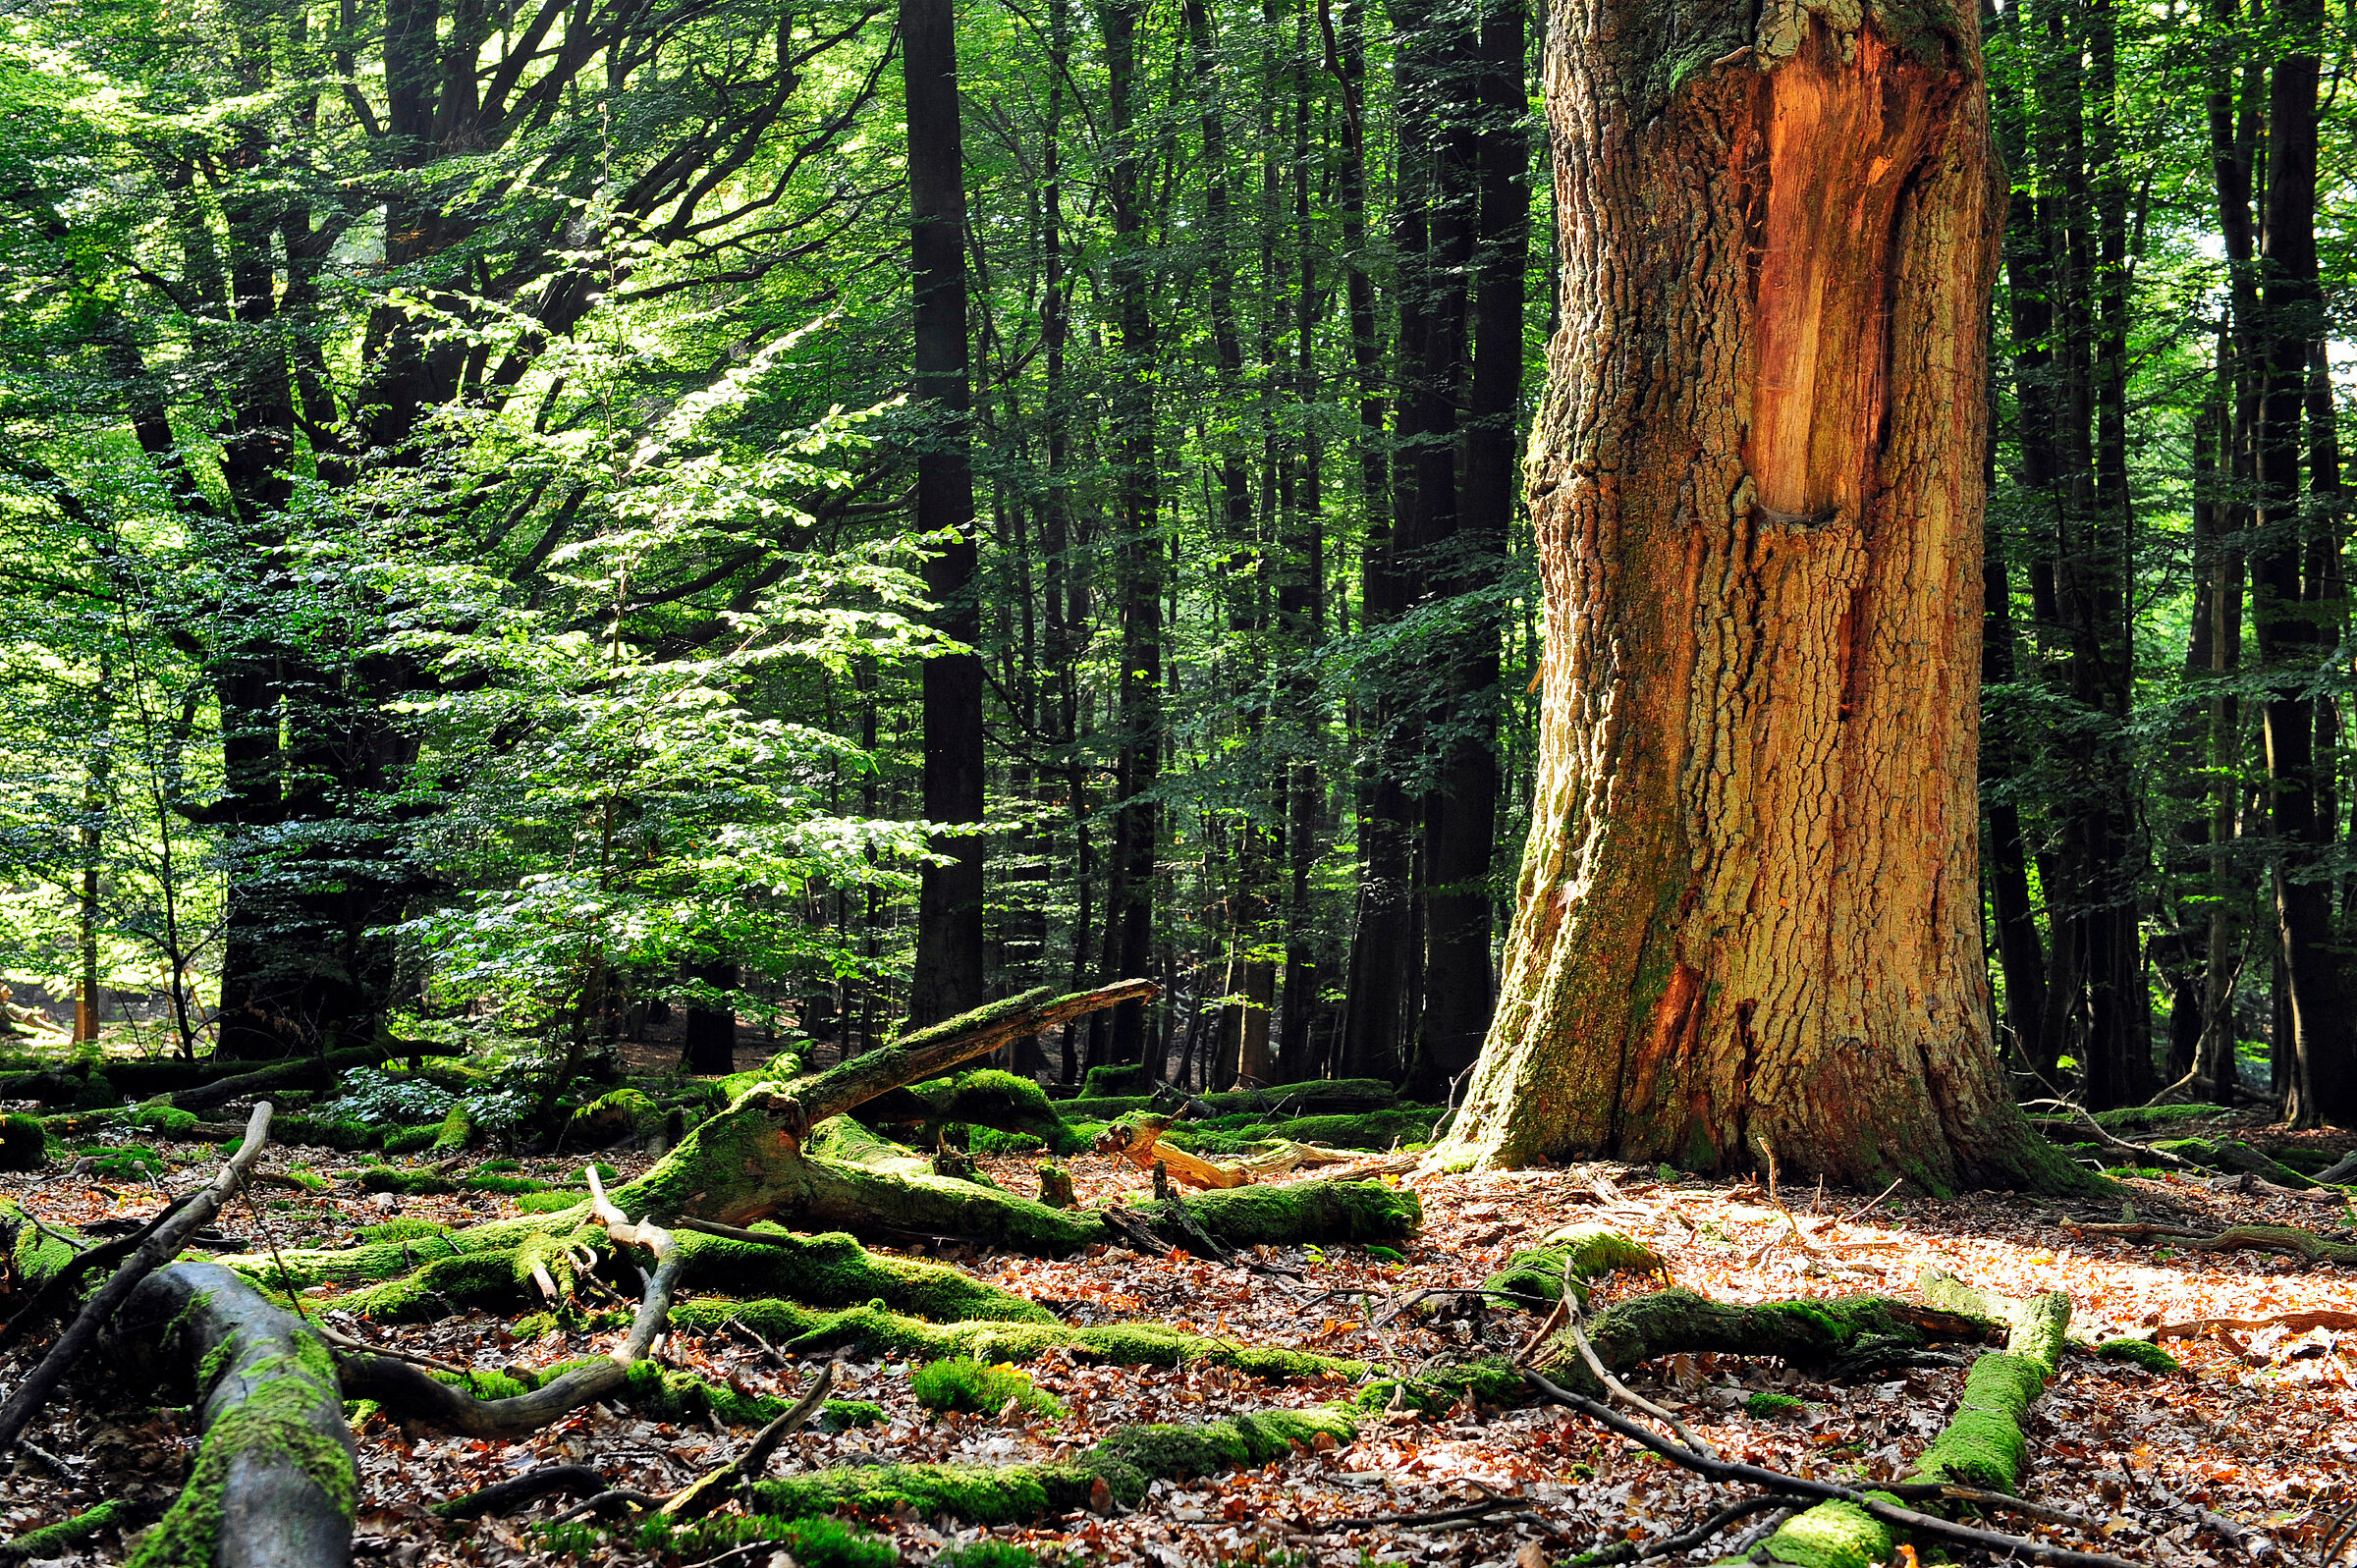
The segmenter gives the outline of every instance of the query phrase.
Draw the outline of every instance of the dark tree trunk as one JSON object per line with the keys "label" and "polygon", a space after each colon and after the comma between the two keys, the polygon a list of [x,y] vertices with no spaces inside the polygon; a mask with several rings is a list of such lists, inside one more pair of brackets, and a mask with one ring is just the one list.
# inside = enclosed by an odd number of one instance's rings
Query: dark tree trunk
{"label": "dark tree trunk", "polygon": [[[1502,573],[1516,492],[1516,441],[1522,378],[1522,343],[1528,250],[1529,146],[1523,131],[1525,0],[1491,0],[1482,11],[1472,64],[1477,199],[1473,251],[1475,339],[1464,425],[1459,435],[1456,522],[1446,590],[1465,596],[1493,587]],[[1493,1008],[1490,871],[1495,848],[1498,765],[1496,750],[1497,699],[1503,621],[1499,609],[1475,611],[1451,650],[1447,683],[1456,700],[1447,719],[1441,788],[1427,814],[1431,866],[1421,1048],[1411,1091],[1426,1099],[1442,1096],[1478,1056]]]}
{"label": "dark tree trunk", "polygon": [[[962,163],[955,7],[951,0],[901,0],[900,25],[906,95],[916,402],[931,414],[918,455],[914,528],[942,538],[924,572],[939,630],[969,648],[978,640],[980,622],[974,584],[977,556],[968,429],[969,390]],[[938,837],[931,847],[949,860],[922,868],[910,1016],[920,1026],[968,1011],[985,1000],[984,839],[977,832]],[[983,672],[978,654],[929,658],[922,672],[924,815],[936,823],[980,825],[984,815]]]}
{"label": "dark tree trunk", "polygon": [[[691,1005],[686,1008],[683,1036],[683,1062],[687,1072],[704,1075],[724,1075],[735,1071],[737,1014],[733,1007]],[[698,967],[694,977],[721,992],[733,991],[740,982],[740,966],[731,962],[721,962]]]}

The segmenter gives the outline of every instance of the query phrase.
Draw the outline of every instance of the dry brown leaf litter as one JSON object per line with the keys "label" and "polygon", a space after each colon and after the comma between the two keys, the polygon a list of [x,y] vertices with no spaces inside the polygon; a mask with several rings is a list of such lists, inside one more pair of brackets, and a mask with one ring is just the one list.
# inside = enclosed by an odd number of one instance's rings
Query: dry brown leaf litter
{"label": "dry brown leaf litter", "polygon": [[[1655,1248],[1681,1284],[1727,1301],[1906,1287],[1926,1264],[2002,1292],[2068,1291],[2076,1336],[2098,1340],[2165,1322],[2357,1307],[2349,1271],[2248,1253],[2198,1254],[2073,1231],[2069,1222],[2117,1216],[2004,1194],[1946,1202],[1897,1197],[1842,1223],[1866,1195],[1784,1193],[1799,1228],[1752,1183],[1666,1183],[1628,1166],[1589,1164],[1501,1175],[1406,1177],[1426,1206],[1426,1232],[1393,1265],[1353,1248],[1271,1252],[1301,1283],[1178,1254],[1145,1258],[1120,1248],[1050,1262],[947,1246],[928,1252],[1047,1304],[1075,1325],[1151,1319],[1253,1342],[1413,1367],[1512,1346],[1532,1320],[1488,1310],[1385,1315],[1408,1290],[1477,1284],[1514,1250],[1572,1220],[1607,1222]],[[1110,1561],[1166,1564],[1423,1562],[1503,1568],[1672,1534],[1713,1506],[1714,1488],[1561,1411],[1460,1409],[1442,1418],[1370,1417],[1354,1445],[1182,1486],[1157,1482],[1144,1507],[1114,1518],[1078,1515],[996,1536]],[[2195,1509],[2260,1528],[2296,1561],[2312,1561],[2333,1503],[2357,1477],[2357,1335],[2268,1329],[2172,1346],[2189,1371],[2174,1378],[2078,1355],[2032,1418],[2031,1498],[2109,1521],[2103,1550],[2187,1568],[2236,1557]],[[403,1432],[379,1418],[361,1432],[361,1559],[414,1565],[551,1563],[530,1531],[564,1501],[445,1534],[425,1506],[546,1463],[593,1462],[616,1487],[667,1490],[731,1458],[747,1434],[665,1424],[595,1406],[515,1444]],[[771,1474],[880,1460],[1005,1464],[1077,1452],[1117,1426],[1325,1402],[1341,1392],[1329,1381],[1275,1385],[1216,1368],[1109,1368],[1052,1355],[1029,1369],[1069,1410],[1062,1422],[935,1415],[914,1405],[904,1362],[846,1362],[835,1396],[877,1402],[886,1427],[790,1439]],[[1676,1356],[1628,1379],[1732,1457],[1833,1481],[1896,1477],[1949,1415],[1961,1374],[1939,1368],[1835,1387],[1767,1362]],[[57,1468],[27,1452],[0,1482],[0,1527],[13,1536],[117,1496],[168,1500],[193,1453],[186,1412],[152,1412],[102,1381],[86,1382],[29,1433]],[[501,1318],[475,1313],[413,1327],[341,1325],[368,1339],[486,1371],[603,1350],[614,1336],[556,1332],[521,1341]],[[264,1226],[241,1204],[221,1223],[241,1244],[338,1245],[387,1211],[349,1187],[322,1198],[264,1191]],[[2170,1180],[2128,1183],[2145,1215],[2182,1223],[2330,1223],[2331,1209]],[[59,1226],[153,1213],[155,1188],[45,1176],[10,1193]],[[762,1393],[791,1394],[803,1379],[727,1336],[673,1335],[663,1359]],[[1430,1512],[1481,1497],[1484,1487],[1517,1499],[1507,1514],[1466,1525],[1334,1530],[1329,1520]],[[982,1534],[942,1520],[877,1520],[914,1563]],[[396,1212],[461,1226],[513,1212],[504,1199],[401,1198]],[[1081,1201],[1144,1193],[1134,1169],[1085,1158],[1074,1169]],[[1808,1414],[1794,1421],[1753,1420],[1741,1401],[1762,1388],[1799,1396]],[[185,1146],[168,1186],[190,1186],[213,1162],[209,1149]],[[1030,1161],[986,1162],[1002,1185],[1028,1191]],[[22,1376],[38,1345],[0,1363],[0,1379]],[[119,1561],[123,1542],[110,1539],[80,1560]],[[312,1311],[333,1313],[333,1292],[305,1296]],[[273,1150],[272,1169],[316,1156]],[[532,1174],[564,1175],[566,1162],[538,1161]]]}

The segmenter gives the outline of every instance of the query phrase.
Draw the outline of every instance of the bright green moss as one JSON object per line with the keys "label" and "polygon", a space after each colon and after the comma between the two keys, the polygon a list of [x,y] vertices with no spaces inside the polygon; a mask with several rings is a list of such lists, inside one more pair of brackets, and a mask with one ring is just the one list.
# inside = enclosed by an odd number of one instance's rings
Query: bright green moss
{"label": "bright green moss", "polygon": [[372,1193],[390,1193],[418,1196],[447,1194],[458,1190],[457,1183],[431,1170],[407,1170],[379,1164],[361,1168],[357,1179],[362,1190]]}
{"label": "bright green moss", "polygon": [[453,1154],[463,1151],[475,1139],[475,1128],[472,1116],[466,1104],[462,1102],[452,1106],[435,1131],[431,1149],[435,1154]]}
{"label": "bright green moss", "polygon": [[662,1128],[663,1112],[647,1095],[637,1089],[626,1087],[612,1091],[575,1112],[566,1125],[565,1140],[569,1147],[597,1148],[628,1137],[648,1137]]}
{"label": "bright green moss", "polygon": [[357,1231],[367,1242],[396,1243],[445,1236],[449,1233],[449,1226],[414,1217],[397,1217],[387,1220],[361,1226]]}
{"label": "bright green moss", "polygon": [[104,1531],[128,1525],[133,1517],[133,1505],[124,1498],[112,1498],[83,1513],[23,1534],[0,1548],[15,1557],[34,1560],[59,1557],[94,1541]]}
{"label": "bright green moss", "polygon": [[986,1364],[967,1357],[951,1357],[925,1364],[911,1377],[911,1390],[919,1405],[932,1410],[996,1414],[1012,1403],[1045,1416],[1060,1417],[1065,1413],[1061,1402],[1035,1386],[1029,1377],[1010,1366]]}
{"label": "bright green moss", "polygon": [[673,1324],[714,1331],[734,1318],[770,1339],[805,1352],[850,1348],[866,1355],[897,1354],[916,1361],[961,1356],[988,1363],[1023,1363],[1060,1348],[1079,1359],[1112,1365],[1172,1367],[1194,1362],[1227,1366],[1269,1380],[1319,1379],[1355,1382],[1371,1371],[1368,1363],[1286,1348],[1241,1346],[1232,1341],[1183,1332],[1164,1325],[1137,1323],[1075,1326],[1055,1323],[957,1322],[936,1324],[868,1304],[833,1313],[779,1299],[737,1302],[706,1297],[675,1303]]}
{"label": "bright green moss", "polygon": [[934,1568],[1039,1568],[1040,1559],[1027,1548],[1010,1542],[983,1541],[946,1553],[935,1559]]}
{"label": "bright green moss", "polygon": [[2116,1338],[2094,1345],[2091,1350],[2097,1356],[2109,1359],[2130,1362],[2154,1372],[2172,1373],[2182,1370],[2181,1364],[2174,1356],[2153,1341],[2133,1338]]}
{"label": "bright green moss", "polygon": [[1068,1465],[1020,1465],[992,1469],[938,1465],[903,1465],[849,1468],[757,1483],[749,1489],[759,1510],[790,1517],[830,1514],[848,1508],[874,1515],[904,1506],[922,1514],[942,1514],[982,1525],[1015,1524],[1086,1505],[1100,1480],[1116,1500],[1134,1505],[1155,1479],[1178,1480],[1278,1457],[1313,1444],[1321,1433],[1343,1443],[1354,1438],[1357,1427],[1346,1413],[1330,1409],[1315,1411],[1269,1411],[1197,1427],[1123,1428]]}
{"label": "bright green moss", "polygon": [[0,1116],[0,1170],[38,1170],[46,1163],[47,1138],[42,1122],[31,1115],[12,1113]]}
{"label": "bright green moss", "polygon": [[1764,1544],[1771,1559],[1800,1568],[1878,1568],[1893,1556],[1894,1542],[1890,1529],[1858,1505],[1835,1500],[1809,1508],[1781,1527]]}
{"label": "bright green moss", "polygon": [[1660,1258],[1647,1248],[1605,1227],[1579,1224],[1556,1232],[1545,1247],[1514,1252],[1504,1269],[1484,1281],[1482,1288],[1495,1294],[1502,1304],[1523,1311],[1544,1311],[1562,1299],[1565,1271],[1568,1266],[1577,1299],[1584,1305],[1589,1297],[1584,1283],[1621,1270],[1656,1273],[1666,1269]]}
{"label": "bright green moss", "polygon": [[867,1401],[831,1399],[824,1402],[818,1424],[823,1432],[836,1433],[884,1424],[887,1416],[879,1404]]}
{"label": "bright green moss", "polygon": [[685,1277],[699,1289],[780,1295],[817,1307],[843,1308],[879,1299],[891,1310],[941,1322],[979,1320],[1015,1323],[1054,1323],[1053,1315],[1031,1302],[948,1266],[876,1256],[843,1232],[795,1237],[773,1226],[759,1227],[782,1238],[780,1245],[749,1243],[686,1232],[678,1238],[686,1255]]}
{"label": "bright green moss", "polygon": [[572,1190],[525,1192],[517,1196],[516,1205],[520,1213],[530,1215],[559,1214],[584,1205],[587,1201]]}
{"label": "bright green moss", "polygon": [[432,1148],[439,1130],[435,1125],[390,1129],[384,1135],[382,1147],[386,1154],[396,1156],[420,1152]]}
{"label": "bright green moss", "polygon": [[1802,1414],[1806,1409],[1805,1403],[1797,1397],[1764,1390],[1751,1393],[1743,1404],[1746,1414],[1756,1419],[1767,1420],[1781,1419]]}

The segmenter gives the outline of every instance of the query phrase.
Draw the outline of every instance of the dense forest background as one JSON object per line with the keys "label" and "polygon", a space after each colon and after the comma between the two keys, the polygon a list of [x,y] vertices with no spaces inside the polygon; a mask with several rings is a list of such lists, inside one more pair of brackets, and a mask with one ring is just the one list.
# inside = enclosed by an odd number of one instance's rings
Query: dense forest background
{"label": "dense forest background", "polygon": [[[971,964],[989,995],[1149,975],[1164,994],[1019,1048],[1016,1065],[1061,1076],[1138,1059],[1191,1085],[1373,1075],[1444,1094],[1480,1048],[1532,789],[1540,605],[1516,460],[1544,380],[1557,231],[1536,73],[1542,19],[1515,0],[986,3],[957,17],[965,385],[922,378],[925,196],[895,10],[838,0],[63,0],[0,17],[0,521],[10,592],[0,599],[0,969],[153,1052],[256,1056],[463,1029],[583,1056],[681,1007],[688,1053],[730,1048],[730,1012],[770,1041],[883,1039],[946,965]],[[2357,678],[2346,615],[2349,22],[2318,4],[2016,4],[1983,14],[1999,139],[2012,186],[1993,341],[1982,897],[2002,1037],[2020,1068],[2101,1107],[2226,1077],[2311,1120],[2348,1094]],[[971,474],[971,536],[937,485],[945,460]],[[980,820],[934,785],[980,763]],[[951,869],[980,861],[981,901],[953,908]]]}

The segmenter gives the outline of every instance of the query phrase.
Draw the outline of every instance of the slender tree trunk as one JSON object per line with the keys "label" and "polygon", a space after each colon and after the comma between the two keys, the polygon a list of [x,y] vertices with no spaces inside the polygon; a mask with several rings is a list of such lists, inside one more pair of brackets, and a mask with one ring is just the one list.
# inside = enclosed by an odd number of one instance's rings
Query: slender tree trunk
{"label": "slender tree trunk", "polygon": [[[685,1010],[683,1038],[683,1062],[687,1072],[706,1075],[724,1075],[735,1071],[737,1013],[732,1005],[689,1005]],[[739,964],[723,961],[697,967],[694,978],[724,993],[733,992],[742,980]]]}
{"label": "slender tree trunk", "polygon": [[[1152,972],[1153,913],[1161,812],[1152,795],[1159,776],[1162,728],[1162,597],[1166,566],[1160,523],[1155,386],[1159,373],[1153,302],[1156,270],[1146,252],[1146,198],[1137,112],[1137,31],[1144,0],[1106,0],[1100,10],[1109,83],[1105,136],[1111,152],[1108,183],[1115,236],[1107,268],[1113,294],[1120,365],[1115,413],[1123,583],[1120,716],[1113,878],[1107,912],[1108,978]],[[1125,1001],[1114,1010],[1106,1058],[1119,1063],[1143,1060],[1148,1038],[1144,1001]]]}
{"label": "slender tree trunk", "polygon": [[[1338,32],[1329,0],[1319,0],[1329,70],[1343,88],[1345,143],[1338,172],[1338,202],[1358,416],[1360,529],[1360,596],[1362,630],[1397,618],[1405,600],[1394,560],[1391,457],[1385,430],[1388,403],[1378,306],[1368,260],[1364,10],[1361,4],[1348,5]],[[1357,703],[1359,757],[1356,784],[1360,870],[1345,978],[1346,1007],[1337,1065],[1339,1075],[1391,1079],[1398,1076],[1407,879],[1405,801],[1390,761],[1390,701],[1378,693]]]}
{"label": "slender tree trunk", "polygon": [[[932,415],[918,452],[914,528],[941,538],[924,573],[940,631],[969,648],[979,639],[973,484],[970,463],[965,219],[955,9],[952,0],[901,0],[900,21],[907,114],[916,402]],[[980,1007],[985,999],[984,839],[977,832],[938,836],[930,847],[947,861],[922,867],[910,1018],[919,1027]],[[983,672],[979,655],[968,652],[927,659],[922,669],[923,812],[932,823],[980,825],[984,816]]]}
{"label": "slender tree trunk", "polygon": [[[1525,0],[1489,0],[1481,14],[1472,66],[1475,120],[1474,344],[1465,418],[1458,440],[1456,511],[1448,590],[1469,596],[1494,586],[1503,570],[1516,489],[1515,438],[1520,403],[1526,268],[1528,263],[1529,145],[1523,131]],[[1496,739],[1503,614],[1492,606],[1472,612],[1450,653],[1447,682],[1456,700],[1448,721],[1442,788],[1428,817],[1431,868],[1421,1049],[1411,1088],[1425,1099],[1441,1096],[1476,1059],[1493,1011],[1490,869],[1495,849],[1498,779]]]}
{"label": "slender tree trunk", "polygon": [[2323,875],[2335,825],[2319,807],[2330,762],[2316,756],[2316,701],[2303,694],[2323,655],[2318,622],[2304,579],[2302,482],[2307,473],[2300,425],[2306,402],[2310,341],[2321,331],[2315,234],[2320,7],[2315,0],[2287,0],[2275,14],[2294,51],[2275,61],[2270,81],[2266,242],[2263,297],[2265,388],[2255,448],[2261,511],[2253,567],[2254,622],[2270,683],[2262,718],[2271,789],[2275,893],[2292,1030],[2291,1080],[2283,1085],[2285,1117],[2295,1126],[2313,1127],[2357,1109],[2357,1076],[2350,1072],[2339,959],[2331,950],[2330,888]]}
{"label": "slender tree trunk", "polygon": [[1708,1171],[1747,1162],[1768,1146],[1784,1169],[1863,1183],[1907,1175],[1932,1188],[2071,1180],[2016,1110],[1990,1037],[1978,916],[1975,790],[1987,318],[1999,217],[1973,11],[1913,12],[1898,38],[1877,17],[1840,35],[1800,7],[1718,5],[1670,14],[1622,0],[1568,0],[1550,25],[1549,106],[1557,148],[1565,314],[1534,443],[1532,496],[1547,609],[1541,777],[1498,1014],[1445,1158],[1507,1165],[1585,1150]]}

